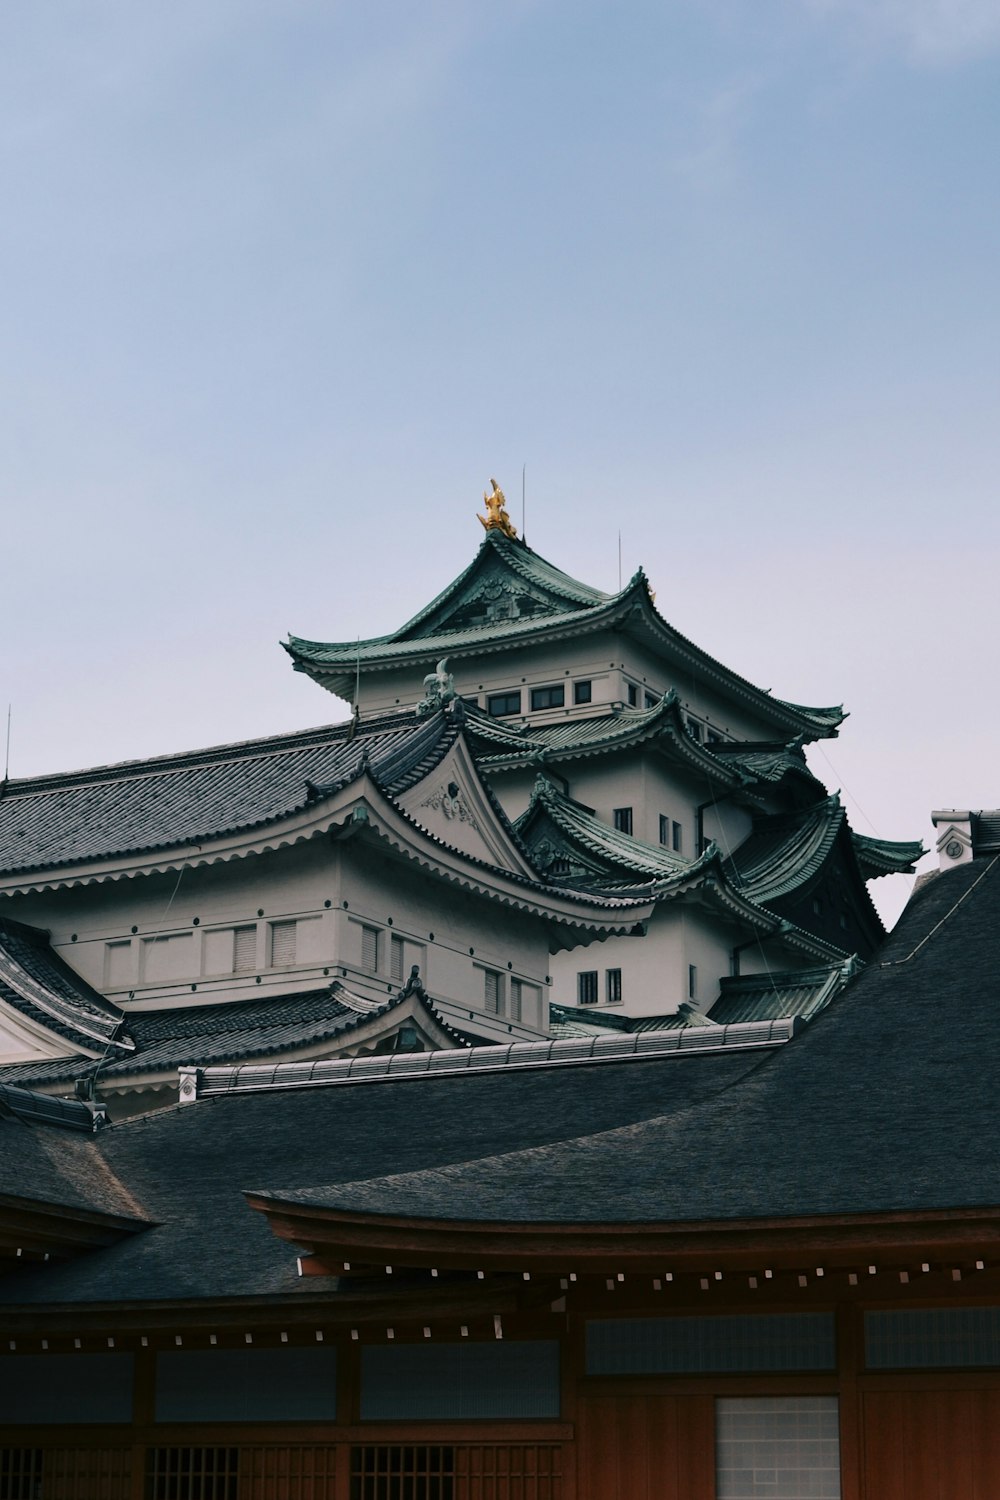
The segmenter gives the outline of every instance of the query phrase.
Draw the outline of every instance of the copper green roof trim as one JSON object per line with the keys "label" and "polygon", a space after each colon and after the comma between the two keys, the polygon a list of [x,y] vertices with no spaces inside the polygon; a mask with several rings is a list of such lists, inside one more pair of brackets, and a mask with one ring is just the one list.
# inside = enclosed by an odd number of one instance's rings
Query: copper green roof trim
{"label": "copper green roof trim", "polygon": [[920,840],[908,842],[883,840],[856,833],[852,829],[851,838],[858,863],[865,878],[870,879],[896,873],[914,874],[914,865],[927,851]]}
{"label": "copper green roof trim", "polygon": [[734,853],[729,862],[740,888],[756,901],[768,902],[797,889],[820,869],[827,859],[847,817],[835,793],[802,812],[759,819],[747,840]]}
{"label": "copper green roof trim", "polygon": [[[609,714],[531,726],[524,734],[501,742],[503,747],[480,755],[481,764],[489,771],[514,768],[528,761],[556,764],[567,760],[587,758],[651,742],[713,783],[732,789],[752,785],[756,778],[735,762],[721,762],[688,732],[676,690],[670,689],[652,708],[644,710],[624,708]],[[469,713],[474,733],[480,718]]]}
{"label": "copper green roof trim", "polygon": [[[613,871],[641,877],[646,881],[672,879],[689,873],[698,864],[667,848],[648,844],[630,835],[610,827],[581,805],[559,791],[551,781],[540,774],[536,779],[528,809],[514,822],[514,829],[528,849],[536,866],[551,878],[562,865],[568,866],[566,873],[574,878],[586,873],[587,865],[597,878]],[[581,851],[586,858],[582,869],[579,858]]]}
{"label": "copper green roof trim", "polygon": [[845,715],[842,707],[811,708],[777,699],[711,657],[669,625],[655,609],[646,577],[641,568],[618,594],[608,595],[572,579],[520,542],[493,530],[486,537],[471,565],[427,606],[396,632],[360,642],[319,642],[292,636],[284,644],[296,667],[333,692],[350,697],[358,667],[374,670],[430,664],[443,657],[500,652],[523,640],[552,642],[610,628],[621,628],[733,694],[769,722],[810,739],[834,736]]}
{"label": "copper green roof trim", "polygon": [[858,957],[853,956],[840,963],[796,971],[723,978],[720,982],[720,997],[709,1010],[710,1019],[720,1024],[773,1019],[796,1015],[809,1020],[826,1006],[865,966]]}

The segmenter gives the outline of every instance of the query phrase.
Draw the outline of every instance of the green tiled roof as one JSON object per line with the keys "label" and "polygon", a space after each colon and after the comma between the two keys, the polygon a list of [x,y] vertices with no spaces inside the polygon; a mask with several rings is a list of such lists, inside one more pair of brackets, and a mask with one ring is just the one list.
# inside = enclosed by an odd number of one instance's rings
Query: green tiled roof
{"label": "green tiled roof", "polygon": [[522,543],[491,530],[468,568],[410,621],[392,633],[364,641],[321,642],[292,636],[284,644],[296,667],[334,691],[349,695],[354,673],[360,668],[378,669],[426,664],[450,655],[503,652],[523,641],[574,637],[601,628],[626,628],[653,648],[676,656],[685,671],[693,670],[740,699],[765,719],[811,739],[834,735],[845,714],[841,707],[812,708],[779,700],[721,664],[669,625],[656,611],[645,575],[640,569],[619,593],[610,595],[574,580]]}
{"label": "green tiled roof", "polygon": [[750,835],[731,857],[730,864],[740,889],[756,901],[767,903],[798,888],[822,867],[847,817],[835,793],[803,811],[758,819]]}
{"label": "green tiled roof", "polygon": [[894,873],[913,873],[915,863],[927,852],[921,841],[899,842],[879,839],[852,832],[851,837],[858,863],[866,880]]}
{"label": "green tiled roof", "polygon": [[720,985],[720,997],[710,1009],[710,1019],[720,1025],[793,1016],[809,1019],[823,1009],[864,966],[855,956],[842,963],[795,971],[722,978]]}
{"label": "green tiled roof", "polygon": [[650,844],[610,827],[581,805],[564,795],[545,776],[538,776],[529,807],[514,823],[515,830],[531,851],[533,860],[544,870],[547,852],[556,857],[565,852],[571,858],[581,852],[592,859],[594,871],[602,875],[602,888],[606,883],[606,874],[614,871],[637,877],[643,882],[670,880],[690,873],[697,865],[667,848]]}

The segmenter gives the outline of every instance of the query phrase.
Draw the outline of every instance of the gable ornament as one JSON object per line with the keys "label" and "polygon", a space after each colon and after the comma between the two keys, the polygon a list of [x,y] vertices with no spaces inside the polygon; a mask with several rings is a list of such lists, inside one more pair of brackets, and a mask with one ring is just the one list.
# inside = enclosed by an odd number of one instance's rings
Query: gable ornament
{"label": "gable ornament", "polygon": [[430,793],[420,805],[440,812],[448,820],[457,820],[478,829],[478,825],[461,789],[456,782],[450,781],[446,786],[442,785]]}

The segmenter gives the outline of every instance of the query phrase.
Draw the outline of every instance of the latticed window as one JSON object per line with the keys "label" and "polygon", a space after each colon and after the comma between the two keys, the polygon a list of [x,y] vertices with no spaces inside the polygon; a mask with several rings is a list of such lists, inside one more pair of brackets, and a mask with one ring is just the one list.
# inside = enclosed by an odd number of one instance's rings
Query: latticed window
{"label": "latticed window", "polygon": [[146,1500],[198,1500],[238,1500],[239,1486],[239,1450],[234,1447],[189,1447],[152,1448],[147,1452]]}
{"label": "latticed window", "polygon": [[350,1500],[562,1500],[562,1467],[560,1446],[544,1444],[427,1444],[371,1445],[352,1447]]}
{"label": "latticed window", "polygon": [[622,972],[620,968],[613,968],[606,971],[606,1001],[610,1004],[620,1003],[622,999]]}
{"label": "latticed window", "polygon": [[630,806],[615,809],[613,815],[615,829],[628,834],[632,834],[633,828],[633,810]]}
{"label": "latticed window", "polygon": [[296,950],[297,922],[292,920],[274,922],[271,927],[271,965],[275,967],[294,964],[296,960]]}
{"label": "latticed window", "polygon": [[520,1021],[522,1017],[522,984],[520,980],[512,978],[510,982],[510,993],[509,1016],[511,1020]]}
{"label": "latticed window", "polygon": [[582,1005],[594,1004],[598,1003],[598,971],[586,971],[578,973],[578,1003]]}
{"label": "latticed window", "polygon": [[0,1500],[34,1500],[42,1494],[43,1457],[41,1448],[10,1448],[0,1450]]}

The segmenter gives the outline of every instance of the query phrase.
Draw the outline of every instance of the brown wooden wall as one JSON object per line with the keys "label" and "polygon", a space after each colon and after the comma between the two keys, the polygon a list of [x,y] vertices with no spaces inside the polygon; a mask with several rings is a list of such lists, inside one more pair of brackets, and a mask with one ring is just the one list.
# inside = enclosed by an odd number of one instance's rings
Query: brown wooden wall
{"label": "brown wooden wall", "polygon": [[620,1396],[585,1397],[579,1401],[577,1412],[576,1468],[577,1472],[576,1500],[714,1500],[714,1402],[711,1396]]}
{"label": "brown wooden wall", "polygon": [[955,1389],[949,1388],[871,1391],[862,1394],[865,1500],[996,1500],[1000,1493],[1000,1389],[994,1381],[992,1388]]}

